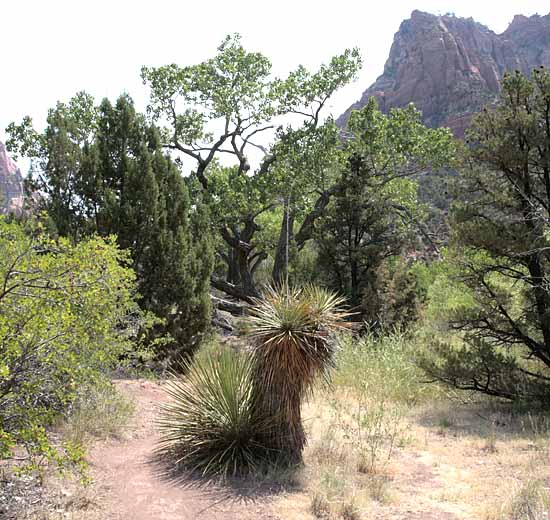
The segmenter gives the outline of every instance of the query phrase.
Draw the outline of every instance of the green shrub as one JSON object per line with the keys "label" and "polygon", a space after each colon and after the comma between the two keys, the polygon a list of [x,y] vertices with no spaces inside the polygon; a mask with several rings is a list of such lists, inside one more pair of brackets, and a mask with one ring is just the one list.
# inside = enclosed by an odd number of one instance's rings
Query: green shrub
{"label": "green shrub", "polygon": [[257,403],[252,379],[253,361],[250,355],[237,353],[227,348],[216,352],[199,353],[193,362],[186,360],[181,362],[181,374],[175,376],[166,389],[172,401],[163,406],[158,424],[162,437],[157,449],[159,454],[173,458],[186,469],[204,474],[220,474],[224,475],[245,473],[256,469],[268,460],[268,451],[260,440],[269,432],[271,422],[257,415]]}
{"label": "green shrub", "polygon": [[550,401],[550,385],[548,379],[534,363],[522,358],[514,348],[497,346],[481,339],[467,336],[465,341],[457,345],[447,342],[434,340],[429,347],[418,359],[419,365],[430,379],[440,381],[453,388],[472,391],[513,401],[519,404],[540,405],[547,406]]}
{"label": "green shrub", "polygon": [[389,258],[380,264],[377,268],[372,270],[369,286],[363,292],[360,308],[362,320],[373,330],[399,329],[403,330],[411,328],[419,318],[420,304],[422,292],[417,279],[416,270],[411,268],[404,257]]}
{"label": "green shrub", "polygon": [[372,397],[379,396],[384,400],[407,405],[413,405],[436,396],[441,392],[438,386],[424,384],[425,375],[415,364],[415,359],[420,347],[414,336],[395,332],[384,335],[367,335],[357,338],[347,334],[339,336],[339,347],[337,361],[337,366],[332,379],[335,385],[350,388],[360,394],[367,394]]}
{"label": "green shrub", "polygon": [[33,468],[37,459],[46,459],[63,465],[76,457],[82,448],[69,444],[64,447],[53,446],[48,429],[73,403],[81,386],[92,386],[102,380],[104,371],[119,362],[120,357],[135,349],[135,334],[143,324],[143,317],[133,299],[135,289],[133,272],[124,266],[128,257],[116,248],[112,240],[91,239],[74,246],[64,239],[54,243],[35,229],[26,234],[21,225],[0,220],[0,458],[11,458],[15,444],[23,446],[29,454],[29,467]]}

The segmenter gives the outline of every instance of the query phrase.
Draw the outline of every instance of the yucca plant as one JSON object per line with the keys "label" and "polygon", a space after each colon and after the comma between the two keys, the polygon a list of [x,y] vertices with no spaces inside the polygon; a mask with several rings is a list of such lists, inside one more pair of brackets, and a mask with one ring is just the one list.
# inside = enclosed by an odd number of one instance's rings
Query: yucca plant
{"label": "yucca plant", "polygon": [[321,288],[310,286],[302,288],[283,287],[266,289],[263,299],[257,300],[250,321],[250,334],[253,340],[254,368],[253,374],[258,400],[258,415],[265,417],[272,417],[274,426],[263,441],[289,463],[299,463],[302,458],[302,453],[306,440],[301,417],[301,403],[310,393],[318,376],[327,377],[329,369],[333,366],[336,343],[331,340],[331,333],[345,325],[346,312],[342,310],[343,299]]}
{"label": "yucca plant", "polygon": [[227,348],[220,351],[197,356],[193,362],[182,360],[180,369],[166,387],[171,401],[162,407],[158,424],[161,434],[158,450],[159,455],[168,455],[177,465],[204,474],[232,475],[249,472],[266,462],[269,457],[268,449],[262,443],[261,439],[269,437],[271,421],[258,413],[255,386],[252,380],[254,363],[250,354],[238,353]]}

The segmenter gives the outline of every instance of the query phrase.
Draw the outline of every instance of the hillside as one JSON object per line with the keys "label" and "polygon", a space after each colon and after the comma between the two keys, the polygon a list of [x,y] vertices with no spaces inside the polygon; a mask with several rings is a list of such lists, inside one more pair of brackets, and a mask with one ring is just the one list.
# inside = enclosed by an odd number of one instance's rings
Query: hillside
{"label": "hillside", "polygon": [[386,112],[393,107],[402,107],[411,102],[422,111],[425,123],[432,127],[449,126],[458,137],[463,135],[472,115],[485,105],[496,100],[500,87],[500,81],[505,71],[516,70],[526,73],[539,66],[550,67],[550,15],[526,17],[518,14],[503,34],[497,34],[470,18],[460,18],[452,15],[438,16],[415,10],[410,19],[403,21],[395,36],[383,73],[338,120],[341,127],[345,124],[351,111],[365,105],[372,95],[376,98],[382,110]]}

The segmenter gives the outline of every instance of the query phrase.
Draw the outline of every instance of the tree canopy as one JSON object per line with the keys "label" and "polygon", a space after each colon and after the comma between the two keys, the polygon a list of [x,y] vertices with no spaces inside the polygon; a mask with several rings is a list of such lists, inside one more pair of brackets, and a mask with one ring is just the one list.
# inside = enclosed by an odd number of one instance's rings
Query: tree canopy
{"label": "tree canopy", "polygon": [[347,138],[343,152],[347,162],[340,167],[339,176],[331,189],[332,195],[315,229],[321,262],[331,286],[347,296],[352,305],[359,306],[364,296],[372,300],[375,289],[376,270],[385,259],[401,254],[408,248],[413,249],[418,245],[415,240],[422,230],[422,211],[417,198],[418,186],[413,176],[429,168],[436,168],[453,161],[454,145],[448,129],[429,129],[422,124],[420,114],[413,106],[403,109],[393,109],[387,116],[381,112],[372,97],[364,109],[353,112],[349,121]]}
{"label": "tree canopy", "polygon": [[[164,124],[163,141],[165,146],[192,160],[194,164],[193,174],[204,191],[210,191],[215,201],[237,201],[229,213],[213,210],[217,215],[228,216],[216,222],[225,246],[219,249],[219,255],[226,261],[229,281],[216,276],[212,282],[218,288],[245,299],[260,296],[253,274],[267,255],[255,242],[255,235],[261,228],[257,221],[260,216],[282,202],[288,187],[288,178],[294,179],[295,198],[299,200],[315,192],[310,188],[315,174],[310,168],[312,161],[321,162],[327,133],[332,141],[328,150],[334,149],[337,133],[332,120],[322,121],[322,110],[335,91],[350,81],[359,69],[361,61],[357,49],[346,51],[312,73],[301,66],[284,78],[271,77],[271,62],[263,55],[245,50],[238,35],[231,35],[222,42],[215,57],[198,64],[181,67],[175,64],[155,68],[143,67],[142,78],[152,91],[148,110],[154,120]],[[216,158],[233,158],[234,170],[221,176],[213,189],[209,178],[216,169]],[[262,156],[258,169],[252,172],[249,157],[252,150],[261,150]],[[276,134],[274,143],[269,147],[260,139],[269,132]],[[276,255],[275,274],[281,270],[282,255]],[[244,188],[247,196],[243,207],[239,188]],[[306,185],[310,187],[309,193],[299,192]],[[280,237],[278,243],[285,243],[286,239]],[[281,235],[286,227],[281,224]]]}
{"label": "tree canopy", "polygon": [[439,361],[423,362],[429,373],[460,388],[475,390],[510,399],[525,398],[548,401],[550,394],[550,294],[549,290],[550,248],[548,229],[550,208],[550,72],[542,68],[534,71],[531,80],[518,72],[505,75],[499,104],[494,108],[487,109],[476,118],[468,135],[469,151],[459,177],[459,200],[454,209],[452,219],[453,264],[457,278],[469,296],[468,303],[457,308],[449,317],[453,327],[464,333],[466,345],[458,351],[444,344],[438,345]]}
{"label": "tree canopy", "polygon": [[170,335],[164,343],[179,352],[192,349],[208,329],[210,321],[209,285],[212,257],[209,233],[203,233],[208,218],[199,200],[192,206],[187,188],[178,168],[162,149],[159,130],[134,109],[133,101],[126,95],[121,96],[114,105],[106,98],[97,106],[92,97],[80,92],[67,103],[59,103],[49,112],[46,131],[40,133],[32,127],[32,121],[26,118],[21,125],[9,125],[10,148],[31,157],[33,167],[26,184],[37,200],[36,205],[47,212],[56,231],[61,235],[76,240],[96,234],[103,236],[116,235],[120,247],[129,250],[137,277],[142,307],[153,312],[165,321],[157,327],[159,335]]}

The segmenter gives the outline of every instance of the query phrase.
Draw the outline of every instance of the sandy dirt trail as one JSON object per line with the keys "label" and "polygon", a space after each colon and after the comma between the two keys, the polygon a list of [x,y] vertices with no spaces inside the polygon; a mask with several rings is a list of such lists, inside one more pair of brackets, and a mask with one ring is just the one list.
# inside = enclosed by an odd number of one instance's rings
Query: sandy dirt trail
{"label": "sandy dirt trail", "polygon": [[135,400],[136,412],[124,438],[120,439],[111,439],[97,443],[89,455],[94,481],[103,488],[105,499],[103,506],[105,520],[249,520],[255,519],[280,520],[269,510],[269,496],[245,489],[228,489],[209,484],[198,485],[192,481],[184,480],[177,482],[166,477],[154,462],[153,451],[158,438],[154,425],[154,420],[159,404],[166,400],[166,396],[160,384],[144,380],[121,380],[116,385]]}

